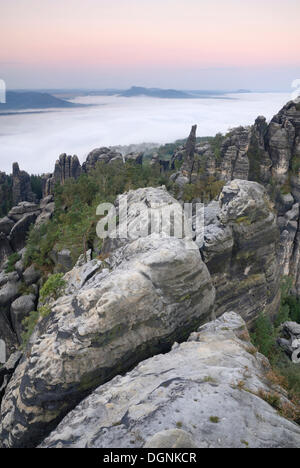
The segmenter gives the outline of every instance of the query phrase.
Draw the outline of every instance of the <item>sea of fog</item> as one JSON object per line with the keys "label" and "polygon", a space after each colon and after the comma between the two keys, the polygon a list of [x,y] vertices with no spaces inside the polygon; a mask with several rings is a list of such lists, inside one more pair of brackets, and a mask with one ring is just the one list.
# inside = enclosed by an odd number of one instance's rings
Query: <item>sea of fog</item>
{"label": "sea of fog", "polygon": [[97,147],[148,142],[153,143],[167,143],[187,136],[193,123],[198,125],[197,136],[210,136],[236,126],[252,124],[258,115],[264,115],[269,120],[291,97],[286,93],[251,93],[227,95],[227,99],[163,99],[142,97],[132,98],[125,98],[113,96],[87,96],[74,99],[73,102],[94,105],[87,107],[0,116],[0,171],[10,172],[12,163],[18,161],[21,168],[31,173],[52,172],[56,158],[62,153],[77,154],[80,160],[84,161],[88,152]]}

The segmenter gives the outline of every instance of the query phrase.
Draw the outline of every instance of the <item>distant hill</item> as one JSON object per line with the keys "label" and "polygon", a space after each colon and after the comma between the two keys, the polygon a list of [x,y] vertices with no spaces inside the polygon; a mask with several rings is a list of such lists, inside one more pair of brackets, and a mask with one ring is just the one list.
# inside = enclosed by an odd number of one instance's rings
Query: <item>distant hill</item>
{"label": "distant hill", "polygon": [[81,106],[83,105],[75,104],[70,102],[53,96],[47,93],[44,93],[32,91],[19,92],[17,91],[8,91],[6,94],[6,104],[0,103],[0,112],[17,110],[36,109],[59,108],[68,108]]}
{"label": "distant hill", "polygon": [[189,93],[172,89],[147,88],[134,86],[129,89],[119,94],[119,96],[124,97],[130,97],[143,96],[174,99],[182,98],[184,99],[193,97]]}
{"label": "distant hill", "polygon": [[186,99],[205,98],[209,97],[230,99],[224,95],[229,94],[252,92],[247,90],[228,91],[216,90],[183,90],[168,89],[152,88],[138,87],[134,86],[129,89],[121,92],[118,95],[122,97],[132,97],[143,96],[160,98],[177,99]]}

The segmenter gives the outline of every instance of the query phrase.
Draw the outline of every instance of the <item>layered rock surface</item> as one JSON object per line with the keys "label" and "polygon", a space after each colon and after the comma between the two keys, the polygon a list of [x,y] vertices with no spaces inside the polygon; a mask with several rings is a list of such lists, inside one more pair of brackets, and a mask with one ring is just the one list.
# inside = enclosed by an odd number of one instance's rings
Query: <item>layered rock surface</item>
{"label": "layered rock surface", "polygon": [[224,186],[219,202],[214,202],[206,207],[204,238],[203,245],[200,245],[202,254],[212,277],[216,290],[216,309],[220,314],[230,310],[239,310],[243,318],[248,322],[253,321],[263,309],[272,314],[277,311],[279,296],[280,268],[278,259],[279,237],[279,232],[276,222],[276,217],[271,203],[263,186],[256,183],[243,180],[234,180]]}
{"label": "layered rock surface", "polygon": [[[33,285],[39,281],[41,274],[32,266],[26,269],[24,265],[23,259],[25,252],[24,248],[26,243],[26,238],[29,230],[32,225],[40,226],[52,217],[54,210],[53,196],[41,200],[40,205],[29,202],[22,202],[11,209],[6,217],[0,219],[0,338],[5,342],[7,357],[11,355],[21,343],[21,335],[23,330],[22,321],[27,315],[35,309],[39,288],[37,284]],[[8,259],[13,254],[17,255],[14,271],[7,273]],[[32,285],[30,293],[23,292],[21,291]]]}
{"label": "layered rock surface", "polygon": [[[207,267],[201,259],[197,246],[189,239],[178,239],[156,233],[142,238],[131,239],[121,247],[111,252],[109,260],[98,265],[93,261],[69,274],[68,281],[74,287],[66,290],[66,294],[51,305],[51,314],[40,322],[37,336],[16,371],[7,388],[1,407],[1,442],[6,447],[34,446],[71,409],[88,393],[98,385],[127,370],[149,356],[169,349],[174,341],[183,341],[199,324],[208,320],[213,310],[215,292]],[[141,205],[167,211],[171,203],[180,206],[164,189],[150,189],[136,191],[134,201],[138,199]],[[85,278],[82,282],[72,279],[73,273],[75,278]],[[159,208],[156,202],[160,199]]]}
{"label": "layered rock surface", "polygon": [[[124,376],[115,377],[112,381],[100,387],[68,414],[47,439],[40,446],[44,448],[58,447],[71,448],[135,448],[139,447],[162,448],[183,447],[216,448],[300,448],[300,426],[285,419],[272,407],[258,395],[274,392],[274,388],[265,376],[271,367],[265,357],[256,352],[248,340],[248,334],[243,320],[236,313],[226,313],[218,320],[208,323],[192,334],[187,342],[174,346],[170,353],[158,355],[140,363],[136,368]],[[288,403],[284,391],[279,387],[275,387],[283,405]]]}
{"label": "layered rock surface", "polygon": [[43,196],[44,198],[54,194],[55,186],[58,185],[63,185],[68,179],[72,179],[76,180],[83,173],[87,173],[95,169],[97,164],[101,162],[107,164],[117,161],[123,162],[130,161],[138,164],[142,164],[143,158],[143,152],[132,152],[123,156],[121,153],[112,148],[104,147],[98,148],[91,151],[88,155],[85,162],[81,165],[77,156],[76,155],[72,156],[64,154],[60,155],[58,160],[56,162],[53,174],[45,174],[43,178]]}

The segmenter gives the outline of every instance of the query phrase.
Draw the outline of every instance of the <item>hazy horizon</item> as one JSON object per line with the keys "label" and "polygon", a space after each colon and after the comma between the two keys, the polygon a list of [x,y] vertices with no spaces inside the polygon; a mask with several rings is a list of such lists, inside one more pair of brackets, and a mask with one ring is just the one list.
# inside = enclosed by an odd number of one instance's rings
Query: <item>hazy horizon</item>
{"label": "hazy horizon", "polygon": [[0,170],[10,173],[12,163],[16,161],[20,163],[20,167],[30,173],[52,172],[56,160],[61,153],[76,154],[82,163],[90,151],[97,147],[146,143],[164,144],[187,137],[193,124],[198,124],[197,136],[212,136],[219,132],[224,133],[234,126],[253,124],[258,115],[265,115],[267,119],[271,119],[290,98],[288,93],[248,93],[236,95],[230,95],[223,99],[206,98],[200,99],[166,99],[143,97],[130,98],[113,96],[87,96],[77,97],[73,102],[94,105],[80,108],[55,110],[48,112],[24,113],[0,116],[0,139],[1,153]]}

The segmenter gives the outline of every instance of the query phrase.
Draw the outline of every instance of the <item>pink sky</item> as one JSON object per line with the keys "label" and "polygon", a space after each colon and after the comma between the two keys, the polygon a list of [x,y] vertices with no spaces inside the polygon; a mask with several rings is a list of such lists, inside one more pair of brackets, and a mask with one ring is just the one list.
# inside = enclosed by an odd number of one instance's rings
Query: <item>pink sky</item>
{"label": "pink sky", "polygon": [[[33,86],[44,87],[57,86],[61,81],[61,86],[88,86],[93,87],[123,86],[135,78],[141,85],[146,81],[156,86],[163,82],[175,83],[174,73],[190,75],[180,87],[201,85],[207,89],[211,81],[209,73],[201,74],[199,70],[217,68],[260,69],[263,75],[269,70],[280,69],[279,77],[286,70],[286,80],[293,79],[300,68],[300,30],[299,26],[300,8],[299,0],[183,0],[0,0],[0,37],[2,46],[0,50],[0,76],[7,80],[11,87]],[[200,73],[195,82],[191,79],[190,73]]]}

